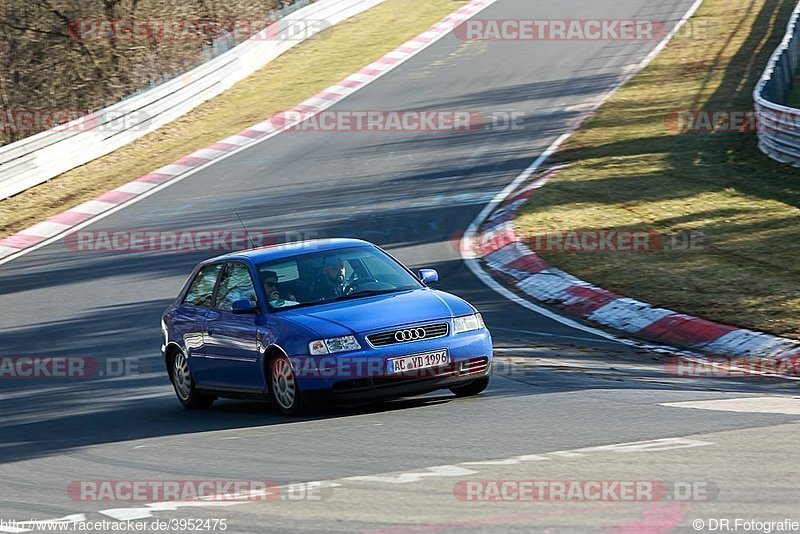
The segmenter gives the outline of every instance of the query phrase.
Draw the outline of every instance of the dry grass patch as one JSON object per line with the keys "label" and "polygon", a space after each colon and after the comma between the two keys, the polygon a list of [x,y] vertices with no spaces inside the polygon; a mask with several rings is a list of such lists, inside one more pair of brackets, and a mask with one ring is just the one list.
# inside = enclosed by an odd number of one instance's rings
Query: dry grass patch
{"label": "dry grass patch", "polygon": [[571,166],[533,196],[516,221],[522,234],[555,229],[640,229],[661,232],[700,231],[706,245],[701,251],[638,253],[543,253],[549,263],[608,289],[664,307],[734,325],[800,339],[800,171],[771,162],[758,151],[755,133],[723,133],[679,132],[669,126],[669,113],[693,110],[752,110],[752,89],[784,31],[795,2],[788,0],[706,0],[694,19],[708,22],[712,33],[706,38],[677,37],[652,64],[614,95],[554,157],[554,162],[569,162]]}

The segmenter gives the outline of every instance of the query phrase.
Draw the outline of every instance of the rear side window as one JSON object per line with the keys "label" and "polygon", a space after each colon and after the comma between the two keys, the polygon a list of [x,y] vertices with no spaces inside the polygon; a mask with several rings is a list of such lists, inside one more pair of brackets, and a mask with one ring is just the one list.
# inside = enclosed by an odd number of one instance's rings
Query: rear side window
{"label": "rear side window", "polygon": [[252,304],[257,304],[255,289],[248,269],[245,265],[238,263],[233,263],[226,272],[220,282],[217,299],[217,308],[224,311],[231,311],[233,302],[244,299],[249,300]]}
{"label": "rear side window", "polygon": [[223,264],[216,264],[207,266],[201,269],[192,283],[182,303],[204,307],[211,307],[213,298],[213,292],[217,278]]}

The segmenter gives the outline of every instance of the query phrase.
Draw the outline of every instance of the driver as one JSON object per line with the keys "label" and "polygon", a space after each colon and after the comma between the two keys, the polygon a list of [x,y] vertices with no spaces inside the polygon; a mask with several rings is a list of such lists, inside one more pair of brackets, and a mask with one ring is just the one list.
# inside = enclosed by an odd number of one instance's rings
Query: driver
{"label": "driver", "polygon": [[328,256],[324,258],[322,268],[313,285],[312,292],[315,298],[327,300],[335,298],[346,294],[347,284],[345,276],[345,263],[341,258]]}

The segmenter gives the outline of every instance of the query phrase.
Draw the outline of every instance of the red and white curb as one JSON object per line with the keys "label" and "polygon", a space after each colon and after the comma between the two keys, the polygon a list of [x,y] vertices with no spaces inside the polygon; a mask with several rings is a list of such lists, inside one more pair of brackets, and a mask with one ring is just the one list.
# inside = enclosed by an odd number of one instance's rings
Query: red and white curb
{"label": "red and white curb", "polygon": [[763,333],[722,324],[661,308],[613,293],[552,267],[522,242],[514,230],[514,221],[518,208],[539,188],[558,172],[560,168],[553,168],[513,193],[491,212],[466,244],[465,254],[472,258],[479,258],[506,284],[537,301],[553,305],[584,320],[651,341],[701,352],[730,357],[762,359],[800,359],[800,342]]}
{"label": "red and white curb", "polygon": [[392,70],[450,33],[459,25],[498,0],[472,0],[425,31],[352,75],[288,110],[238,133],[190,154],[170,164],[155,170],[98,197],[49,218],[45,221],[0,240],[0,264],[5,263],[54,241],[97,220],[185,178],[194,173],[222,159],[291,128],[300,122],[332,106]]}

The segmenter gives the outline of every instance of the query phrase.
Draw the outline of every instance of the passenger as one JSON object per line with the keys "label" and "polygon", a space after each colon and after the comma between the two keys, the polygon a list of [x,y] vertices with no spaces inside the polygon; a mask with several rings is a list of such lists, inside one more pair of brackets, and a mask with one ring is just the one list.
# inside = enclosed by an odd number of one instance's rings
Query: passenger
{"label": "passenger", "polygon": [[274,271],[265,271],[263,275],[265,291],[270,301],[281,301],[285,300],[296,301],[295,297],[290,293],[286,293],[285,297],[281,295],[280,289],[278,285],[278,274]]}

